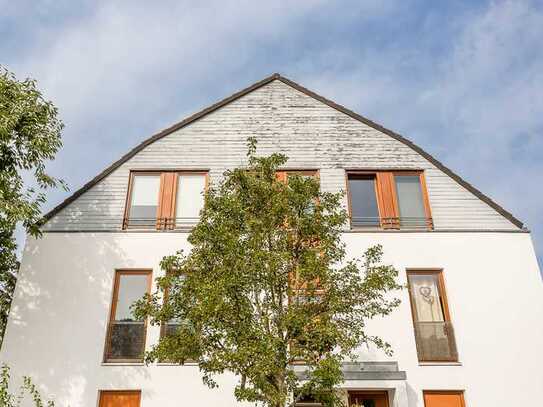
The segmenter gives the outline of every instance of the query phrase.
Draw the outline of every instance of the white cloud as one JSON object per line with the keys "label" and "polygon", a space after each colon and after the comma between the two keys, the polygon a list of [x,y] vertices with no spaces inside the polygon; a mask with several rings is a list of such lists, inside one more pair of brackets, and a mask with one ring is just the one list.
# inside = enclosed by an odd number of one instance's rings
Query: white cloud
{"label": "white cloud", "polygon": [[[348,1],[341,6],[329,1],[263,2],[246,1],[172,2],[88,2],[76,12],[66,12],[70,2],[41,1],[38,6],[14,7],[22,3],[6,2],[5,14],[20,21],[33,39],[8,64],[20,76],[33,75],[59,107],[66,123],[65,148],[51,168],[66,175],[72,187],[77,187],[150,133],[278,69],[303,84],[408,136],[496,199],[534,229],[537,243],[543,245],[543,217],[537,209],[543,205],[543,192],[532,186],[543,184],[543,136],[543,54],[540,47],[543,36],[543,10],[533,1],[498,1],[472,8],[458,6],[451,13],[414,2]],[[55,15],[68,16],[62,24],[54,24]],[[58,201],[58,192],[50,200]]]}

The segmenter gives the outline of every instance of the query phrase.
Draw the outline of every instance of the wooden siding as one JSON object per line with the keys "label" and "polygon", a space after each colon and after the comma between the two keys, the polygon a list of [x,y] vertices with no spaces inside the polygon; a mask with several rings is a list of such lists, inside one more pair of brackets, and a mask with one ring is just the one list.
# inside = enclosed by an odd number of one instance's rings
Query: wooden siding
{"label": "wooden siding", "polygon": [[424,169],[435,230],[519,230],[518,227],[408,146],[377,130],[295,89],[279,80],[275,80],[149,145],[50,219],[43,227],[43,231],[100,231],[121,230],[130,169],[209,169],[211,183],[218,181],[224,171],[246,164],[246,138],[254,135],[258,140],[258,154],[282,152],[290,158],[285,168],[318,169],[322,190],[334,192],[345,189],[345,169]]}

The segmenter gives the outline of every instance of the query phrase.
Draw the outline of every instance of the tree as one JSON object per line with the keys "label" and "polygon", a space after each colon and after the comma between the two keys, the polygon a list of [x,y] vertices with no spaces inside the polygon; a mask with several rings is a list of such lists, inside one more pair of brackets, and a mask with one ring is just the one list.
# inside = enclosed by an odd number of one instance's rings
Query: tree
{"label": "tree", "polygon": [[42,396],[30,377],[24,375],[22,383],[17,394],[11,393],[9,388],[10,376],[10,368],[5,364],[0,367],[0,406],[5,407],[20,407],[25,398],[29,396],[32,400],[34,407],[54,407],[54,403],[51,399],[45,404]]}
{"label": "tree", "polygon": [[46,161],[54,159],[55,155],[62,145],[61,138],[62,123],[58,117],[57,109],[51,102],[45,100],[32,79],[18,81],[12,73],[0,66],[0,343],[3,336],[16,279],[18,268],[16,253],[17,246],[14,236],[16,226],[21,223],[27,233],[34,237],[40,237],[40,226],[42,222],[41,209],[46,199],[45,193],[47,189],[60,186],[66,188],[64,182],[46,174]]}
{"label": "tree", "polygon": [[[342,381],[341,363],[347,358],[353,358],[355,349],[370,342],[390,354],[390,346],[383,340],[366,332],[365,323],[370,318],[389,314],[400,302],[388,292],[401,288],[396,282],[397,272],[393,267],[380,264],[383,249],[378,246],[369,248],[361,260],[347,260],[340,234],[348,216],[341,205],[342,194],[320,192],[318,181],[311,177],[290,175],[287,182],[278,178],[277,170],[288,161],[284,154],[256,157],[256,140],[249,139],[249,167],[228,171],[218,186],[209,188],[200,220],[188,237],[193,249],[187,256],[181,252],[164,258],[161,264],[166,276],[157,279],[158,291],[135,303],[134,312],[139,317],[150,317],[151,323],[156,324],[178,321],[178,329],[162,339],[146,356],[147,363],[160,359],[180,364],[192,359],[197,362],[207,385],[216,386],[215,376],[229,370],[240,378],[234,394],[237,399],[272,407],[283,407],[306,395],[314,397],[325,405],[341,405],[336,388]],[[301,379],[291,367],[300,360],[305,364],[307,378]]]}

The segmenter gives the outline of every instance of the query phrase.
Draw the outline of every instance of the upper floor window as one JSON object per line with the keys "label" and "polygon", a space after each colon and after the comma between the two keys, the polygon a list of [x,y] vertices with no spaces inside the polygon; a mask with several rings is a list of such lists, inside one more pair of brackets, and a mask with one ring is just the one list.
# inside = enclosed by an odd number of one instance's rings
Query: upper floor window
{"label": "upper floor window", "polygon": [[123,225],[123,228],[142,229],[173,229],[177,227],[190,226],[198,222],[200,212],[204,204],[204,193],[207,186],[207,173],[203,172],[132,172],[130,176],[129,192]]}
{"label": "upper floor window", "polygon": [[130,200],[128,210],[128,216],[129,224],[126,226],[139,227],[154,226],[158,215],[158,211],[160,184],[161,179],[160,174],[145,173],[134,174],[132,178]]}
{"label": "upper floor window", "polygon": [[446,297],[443,276],[441,270],[408,271],[408,284],[415,331],[415,337],[419,361],[429,362],[452,361],[458,361],[455,338]]}
{"label": "upper floor window", "polygon": [[318,174],[316,170],[282,170],[276,172],[277,179],[284,182],[288,182],[289,177],[295,176],[299,176],[305,178],[305,177],[309,177],[316,178]]}
{"label": "upper floor window", "polygon": [[[175,335],[182,324],[182,320],[178,317],[174,317],[169,320],[162,323],[161,328],[160,334],[161,338],[170,335]],[[175,281],[174,282],[171,287],[167,288],[164,293],[164,297],[163,300],[166,305],[169,301],[169,297],[174,295],[179,296],[179,291],[171,291],[174,290],[179,290],[181,286],[185,279],[185,275],[180,275],[182,276],[173,277]],[[172,276],[169,277],[172,278]]]}
{"label": "upper floor window", "polygon": [[358,228],[409,229],[432,229],[432,222],[423,172],[419,171],[386,171],[368,172],[364,171],[356,172],[347,173],[349,207],[351,219],[351,227]]}
{"label": "upper floor window", "polygon": [[107,331],[104,360],[106,362],[141,362],[143,359],[143,355],[145,347],[146,327],[146,321],[135,319],[132,314],[131,307],[134,302],[142,298],[145,294],[150,292],[151,282],[151,270],[118,270],[115,274],[113,293],[110,315]]}
{"label": "upper floor window", "polygon": [[349,174],[348,179],[349,200],[351,217],[351,223],[353,227],[378,227],[380,223],[379,209],[377,204],[376,179],[375,175]]}

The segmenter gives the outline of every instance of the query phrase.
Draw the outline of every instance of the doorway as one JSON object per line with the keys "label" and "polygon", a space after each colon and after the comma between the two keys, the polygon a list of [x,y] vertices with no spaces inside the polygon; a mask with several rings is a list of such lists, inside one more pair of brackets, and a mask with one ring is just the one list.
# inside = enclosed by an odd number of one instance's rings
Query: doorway
{"label": "doorway", "polygon": [[349,406],[366,407],[389,407],[388,397],[388,393],[385,391],[349,391]]}

